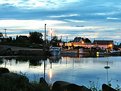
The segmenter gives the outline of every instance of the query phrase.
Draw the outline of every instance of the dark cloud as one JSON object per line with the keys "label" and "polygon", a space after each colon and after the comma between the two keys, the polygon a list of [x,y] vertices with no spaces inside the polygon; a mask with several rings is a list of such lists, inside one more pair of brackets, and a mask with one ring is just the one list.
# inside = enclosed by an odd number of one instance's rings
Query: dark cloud
{"label": "dark cloud", "polygon": [[[34,8],[24,8],[13,5],[8,3],[2,4],[0,6],[0,19],[2,20],[6,19],[7,20],[11,19],[22,20],[59,20],[64,21],[67,23],[64,25],[69,25],[73,27],[79,27],[89,25],[96,25],[101,26],[101,25],[110,27],[114,27],[112,23],[117,23],[116,24],[121,22],[121,1],[119,0],[107,0],[109,1],[103,0],[92,0],[94,1],[88,0],[79,0],[78,2],[68,3],[63,0],[61,0],[61,4],[60,2],[59,4],[55,2],[49,1],[47,2],[45,7],[49,7],[47,8],[42,7]],[[59,30],[56,32],[60,32],[63,34],[76,34],[74,35],[80,34],[84,34],[84,33],[88,35],[88,34],[93,33],[91,34],[99,33],[98,37],[109,38],[109,36],[113,36],[113,34],[117,34],[118,36],[118,29],[107,30],[102,28],[100,31],[99,29],[95,30],[91,29],[87,30],[88,29],[81,30],[83,29],[77,30],[67,30],[61,31],[63,30]],[[87,22],[83,22],[75,23],[74,20],[86,21]],[[23,31],[21,32],[17,32],[20,33],[28,33],[28,31]],[[68,20],[73,20],[73,22],[72,22]],[[53,6],[58,6],[57,8]],[[21,2],[22,4],[24,0]],[[92,23],[96,22],[95,23],[95,24]],[[59,24],[62,25],[64,24]],[[105,32],[105,36],[104,34]],[[74,14],[76,15],[73,15]],[[54,16],[56,17],[53,17]],[[92,21],[94,22],[91,22]]]}
{"label": "dark cloud", "polygon": [[[30,9],[20,8],[16,6],[16,7],[9,4],[4,4],[0,6],[0,19],[27,19],[25,20],[32,19],[51,19],[55,20],[53,19],[63,20],[67,19],[84,20],[106,20],[108,16],[109,17],[113,17],[120,18],[121,16],[121,12],[117,9],[115,4],[118,3],[117,1],[115,2],[111,0],[110,1],[100,0],[94,0],[93,2],[88,0],[84,0],[86,1],[80,1],[82,2],[67,4],[69,3],[65,4],[67,3],[63,4],[66,6],[62,6],[65,8],[60,8],[62,7],[55,9],[44,9],[40,7],[35,9]],[[49,16],[56,16],[65,15],[68,14],[78,14],[81,16],[71,16],[61,17],[57,17],[55,18]],[[108,13],[112,12],[116,12],[117,11],[118,13],[110,15]],[[104,15],[100,15],[96,13],[104,13]],[[109,5],[114,5],[113,8]],[[48,2],[49,4],[54,2]],[[119,20],[113,20],[116,21],[121,21]],[[115,9],[114,7],[115,5]],[[111,21],[113,21],[112,19]]]}
{"label": "dark cloud", "polygon": [[48,19],[46,18],[51,19],[47,16],[51,16],[56,15],[59,16],[57,15],[68,14],[69,12],[70,11],[62,10],[49,10],[35,9],[22,9],[15,7],[7,5],[3,5],[1,6],[0,7],[0,19],[23,19],[27,20],[32,19]]}

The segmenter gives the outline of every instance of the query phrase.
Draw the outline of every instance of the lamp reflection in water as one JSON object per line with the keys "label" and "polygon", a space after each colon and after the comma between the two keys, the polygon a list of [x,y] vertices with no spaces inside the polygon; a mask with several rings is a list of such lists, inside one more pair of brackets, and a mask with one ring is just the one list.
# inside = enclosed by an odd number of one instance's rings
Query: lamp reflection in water
{"label": "lamp reflection in water", "polygon": [[109,84],[108,77],[109,77],[108,70],[110,67],[109,65],[108,67],[108,62],[107,60],[107,65],[104,67],[107,71],[107,84]]}
{"label": "lamp reflection in water", "polygon": [[60,55],[58,56],[53,56],[49,57],[50,69],[49,67],[48,77],[51,85],[51,83],[53,75],[53,67],[52,69],[53,63],[58,63],[61,57]]}
{"label": "lamp reflection in water", "polygon": [[49,71],[49,77],[51,83],[52,75],[53,75],[52,72],[52,68],[50,68]]}
{"label": "lamp reflection in water", "polygon": [[53,74],[52,69],[52,62],[50,60],[50,65],[49,74],[48,72],[50,83],[51,83],[52,78]]}

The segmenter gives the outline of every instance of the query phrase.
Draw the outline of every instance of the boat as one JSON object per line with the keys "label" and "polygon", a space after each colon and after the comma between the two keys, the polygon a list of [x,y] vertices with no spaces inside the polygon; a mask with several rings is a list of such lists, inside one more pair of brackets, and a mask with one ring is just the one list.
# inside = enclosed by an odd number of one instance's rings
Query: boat
{"label": "boat", "polygon": [[61,48],[59,47],[50,47],[49,51],[51,56],[59,56],[61,53]]}

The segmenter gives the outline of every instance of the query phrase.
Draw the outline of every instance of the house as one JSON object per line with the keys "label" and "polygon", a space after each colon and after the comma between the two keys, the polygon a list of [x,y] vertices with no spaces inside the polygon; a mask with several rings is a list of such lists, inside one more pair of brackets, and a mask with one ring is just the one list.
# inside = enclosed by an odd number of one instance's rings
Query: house
{"label": "house", "polygon": [[88,38],[76,37],[75,36],[73,43],[71,44],[75,47],[79,47],[90,48],[94,45],[92,45],[90,40]]}
{"label": "house", "polygon": [[98,47],[105,50],[106,49],[112,50],[114,46],[113,40],[94,40],[93,43],[94,47]]}

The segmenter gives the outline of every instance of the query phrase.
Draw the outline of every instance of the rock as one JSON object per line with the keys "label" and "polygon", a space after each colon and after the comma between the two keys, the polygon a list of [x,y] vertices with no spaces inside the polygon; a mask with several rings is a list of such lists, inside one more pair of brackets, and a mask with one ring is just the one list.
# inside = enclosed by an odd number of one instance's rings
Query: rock
{"label": "rock", "polygon": [[44,78],[40,78],[40,83],[39,81],[40,88],[41,90],[39,91],[50,91],[49,85],[47,83]]}
{"label": "rock", "polygon": [[67,91],[91,91],[91,90],[84,86],[79,86],[75,84],[71,84],[66,87]]}
{"label": "rock", "polygon": [[34,91],[34,89],[30,83],[29,82],[28,78],[24,76],[16,74],[17,73],[5,73],[1,75],[0,78],[0,91]]}
{"label": "rock", "polygon": [[65,87],[66,86],[70,84],[69,82],[61,81],[57,81],[53,84],[52,89],[52,91],[64,91]]}
{"label": "rock", "polygon": [[28,84],[29,80],[26,76],[25,76],[15,73],[5,73],[0,76],[7,78],[5,79],[9,79],[13,81],[11,82],[16,81],[21,82],[19,81],[27,82]]}
{"label": "rock", "polygon": [[81,85],[82,91],[91,91],[91,89],[86,88],[88,87],[82,86]]}
{"label": "rock", "polygon": [[0,74],[7,73],[9,73],[9,70],[6,68],[0,67]]}
{"label": "rock", "polygon": [[84,86],[81,86],[67,82],[61,81],[57,81],[53,84],[52,91],[92,91]]}
{"label": "rock", "polygon": [[0,75],[0,91],[50,91],[49,87],[46,81],[42,78],[40,78],[40,83],[30,83],[28,78],[25,76],[19,74],[8,72],[10,73],[5,73],[4,71],[4,73]]}
{"label": "rock", "polygon": [[102,87],[102,91],[118,91],[113,88],[105,84],[103,84]]}

